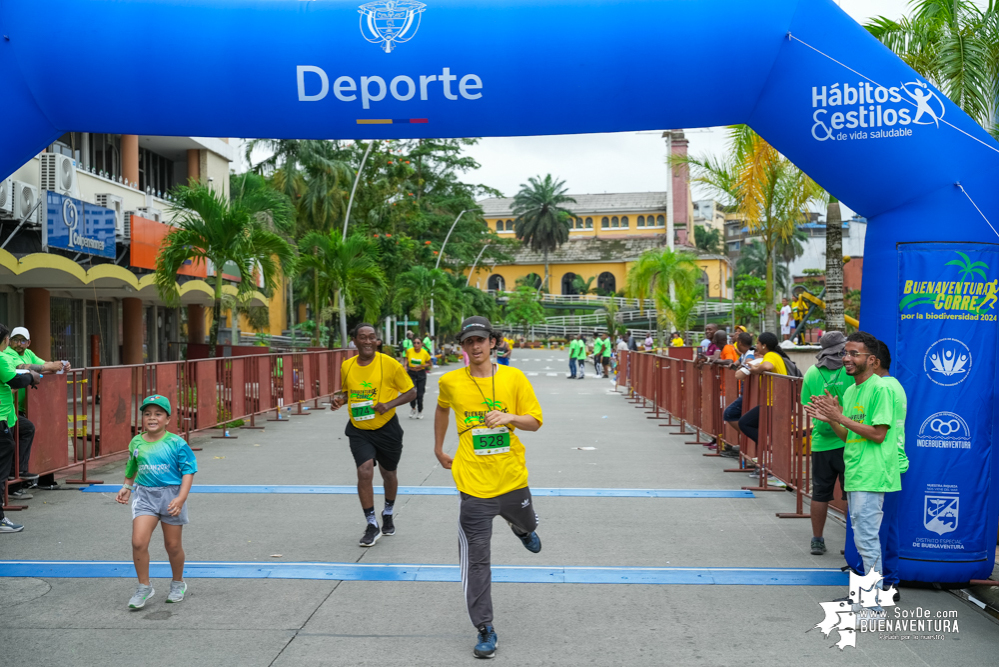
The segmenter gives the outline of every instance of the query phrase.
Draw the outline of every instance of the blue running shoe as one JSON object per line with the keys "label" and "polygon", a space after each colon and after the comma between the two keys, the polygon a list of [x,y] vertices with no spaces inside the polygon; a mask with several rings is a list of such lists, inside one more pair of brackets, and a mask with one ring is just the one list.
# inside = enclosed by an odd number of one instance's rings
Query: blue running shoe
{"label": "blue running shoe", "polygon": [[493,658],[499,641],[492,625],[484,625],[479,628],[478,641],[472,654],[478,658]]}
{"label": "blue running shoe", "polygon": [[534,553],[539,553],[543,547],[540,539],[536,532],[531,533],[523,536],[517,535],[524,545],[526,549]]}

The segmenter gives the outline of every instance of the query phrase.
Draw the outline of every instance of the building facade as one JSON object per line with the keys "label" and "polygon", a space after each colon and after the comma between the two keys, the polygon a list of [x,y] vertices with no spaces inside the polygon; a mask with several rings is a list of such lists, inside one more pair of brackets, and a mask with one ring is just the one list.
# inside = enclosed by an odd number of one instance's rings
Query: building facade
{"label": "building facade", "polygon": [[[208,281],[217,268],[192,263],[177,274],[181,305],[163,303],[152,280],[160,241],[170,232],[171,203],[168,192],[176,185],[199,179],[228,197],[230,164],[235,154],[227,139],[67,133],[0,183],[0,320],[10,328],[21,325],[30,328],[33,350],[44,359],[68,359],[74,366],[131,364],[180,358],[183,344],[203,341],[215,289]],[[264,296],[257,291],[252,305],[267,305]],[[228,284],[225,291],[235,293],[235,288]]]}

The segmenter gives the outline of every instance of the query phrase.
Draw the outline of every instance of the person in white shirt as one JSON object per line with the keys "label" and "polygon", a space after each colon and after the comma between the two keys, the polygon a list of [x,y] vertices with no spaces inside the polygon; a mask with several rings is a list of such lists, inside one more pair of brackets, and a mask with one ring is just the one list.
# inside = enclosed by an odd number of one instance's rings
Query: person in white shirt
{"label": "person in white shirt", "polygon": [[792,328],[791,323],[792,309],[786,297],[782,299],[782,307],[780,310],[780,324],[783,340],[789,340]]}

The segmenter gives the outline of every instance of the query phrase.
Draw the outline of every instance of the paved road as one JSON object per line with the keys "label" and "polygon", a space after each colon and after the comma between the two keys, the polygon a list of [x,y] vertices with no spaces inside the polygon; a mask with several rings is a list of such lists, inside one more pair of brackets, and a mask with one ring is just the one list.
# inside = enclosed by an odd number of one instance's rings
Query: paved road
{"label": "paved road", "polygon": [[[0,652],[3,664],[278,666],[321,665],[470,665],[474,635],[463,605],[460,584],[449,582],[191,578],[189,598],[177,606],[163,604],[168,581],[154,581],[158,596],[140,612],[125,609],[134,581],[122,578],[0,578]],[[838,637],[806,631],[824,618],[819,603],[847,594],[845,586],[802,586],[498,583],[493,587],[499,647],[497,660],[509,665],[770,665],[774,664],[993,665],[999,628],[991,619],[945,592],[903,589],[903,610],[956,611],[960,632],[935,641],[881,640],[875,632],[859,635],[856,649],[830,649]],[[793,509],[793,496],[784,492],[759,494],[754,498],[634,498],[546,497],[536,499],[544,550],[533,556],[497,522],[493,546],[493,564],[510,566],[838,568],[845,530],[835,522],[827,528],[828,556],[809,556],[809,521],[776,519],[775,512]],[[565,352],[515,351],[515,365],[530,374],[546,414],[542,430],[524,436],[533,487],[737,489],[749,481],[744,474],[722,473],[729,461],[702,457],[703,448],[688,445],[616,394],[608,380],[567,381]],[[439,495],[403,495],[397,503],[397,534],[364,551],[356,545],[365,524],[355,496],[346,495],[196,494],[189,499],[191,522],[184,535],[188,562],[322,562],[376,564],[456,564],[458,499]],[[355,476],[343,429],[346,415],[327,411],[240,434],[235,441],[200,439],[198,484],[352,484]],[[28,528],[0,539],[0,558],[5,560],[130,561],[130,514],[108,494],[67,491],[39,492],[19,518]],[[399,480],[409,486],[453,486],[432,455],[432,407],[439,374],[428,383],[428,419],[410,422],[401,411],[406,439]],[[123,463],[99,470],[106,483],[121,480]],[[157,531],[151,550],[153,561],[166,559]]]}

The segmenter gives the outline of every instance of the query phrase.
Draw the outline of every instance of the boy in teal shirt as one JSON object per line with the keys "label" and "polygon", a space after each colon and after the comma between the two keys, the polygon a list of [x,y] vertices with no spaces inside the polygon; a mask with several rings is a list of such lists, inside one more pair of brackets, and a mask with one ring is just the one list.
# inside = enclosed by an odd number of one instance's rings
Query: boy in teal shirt
{"label": "boy in teal shirt", "polygon": [[[828,511],[828,503],[834,499],[835,482],[839,478],[841,490],[845,488],[843,451],[844,443],[836,434],[828,423],[815,420],[812,425],[811,441],[812,475],[812,499],[810,512],[813,531],[810,547],[811,555],[823,555],[826,551],[823,533]],[[802,385],[801,396],[802,405],[809,405],[813,396],[822,396],[829,392],[842,407],[846,387],[853,382],[843,367],[843,353],[847,338],[842,332],[832,331],[823,335],[820,340],[821,351],[817,356],[817,363],[806,371]]]}
{"label": "boy in teal shirt", "polygon": [[880,342],[868,332],[857,332],[848,337],[845,349],[844,364],[847,374],[854,378],[854,384],[846,389],[842,408],[828,392],[823,396],[815,396],[805,408],[811,417],[829,423],[833,430],[846,444],[844,449],[845,481],[854,538],[866,574],[872,571],[884,573],[879,533],[883,516],[884,495],[901,489],[897,450],[894,440],[887,437],[888,432],[896,424],[891,391],[875,372]]}
{"label": "boy in teal shirt", "polygon": [[157,523],[162,523],[164,542],[174,578],[166,602],[175,603],[182,601],[188,588],[183,578],[185,555],[182,544],[182,528],[188,521],[186,502],[197,468],[197,462],[187,442],[177,435],[167,432],[171,411],[170,401],[162,395],[153,395],[145,398],[140,407],[144,432],[134,437],[129,444],[129,455],[123,487],[117,494],[117,502],[127,504],[132,495],[133,526],[132,543],[133,557],[139,584],[129,603],[130,609],[141,609],[155,592],[150,583],[148,545]]}

